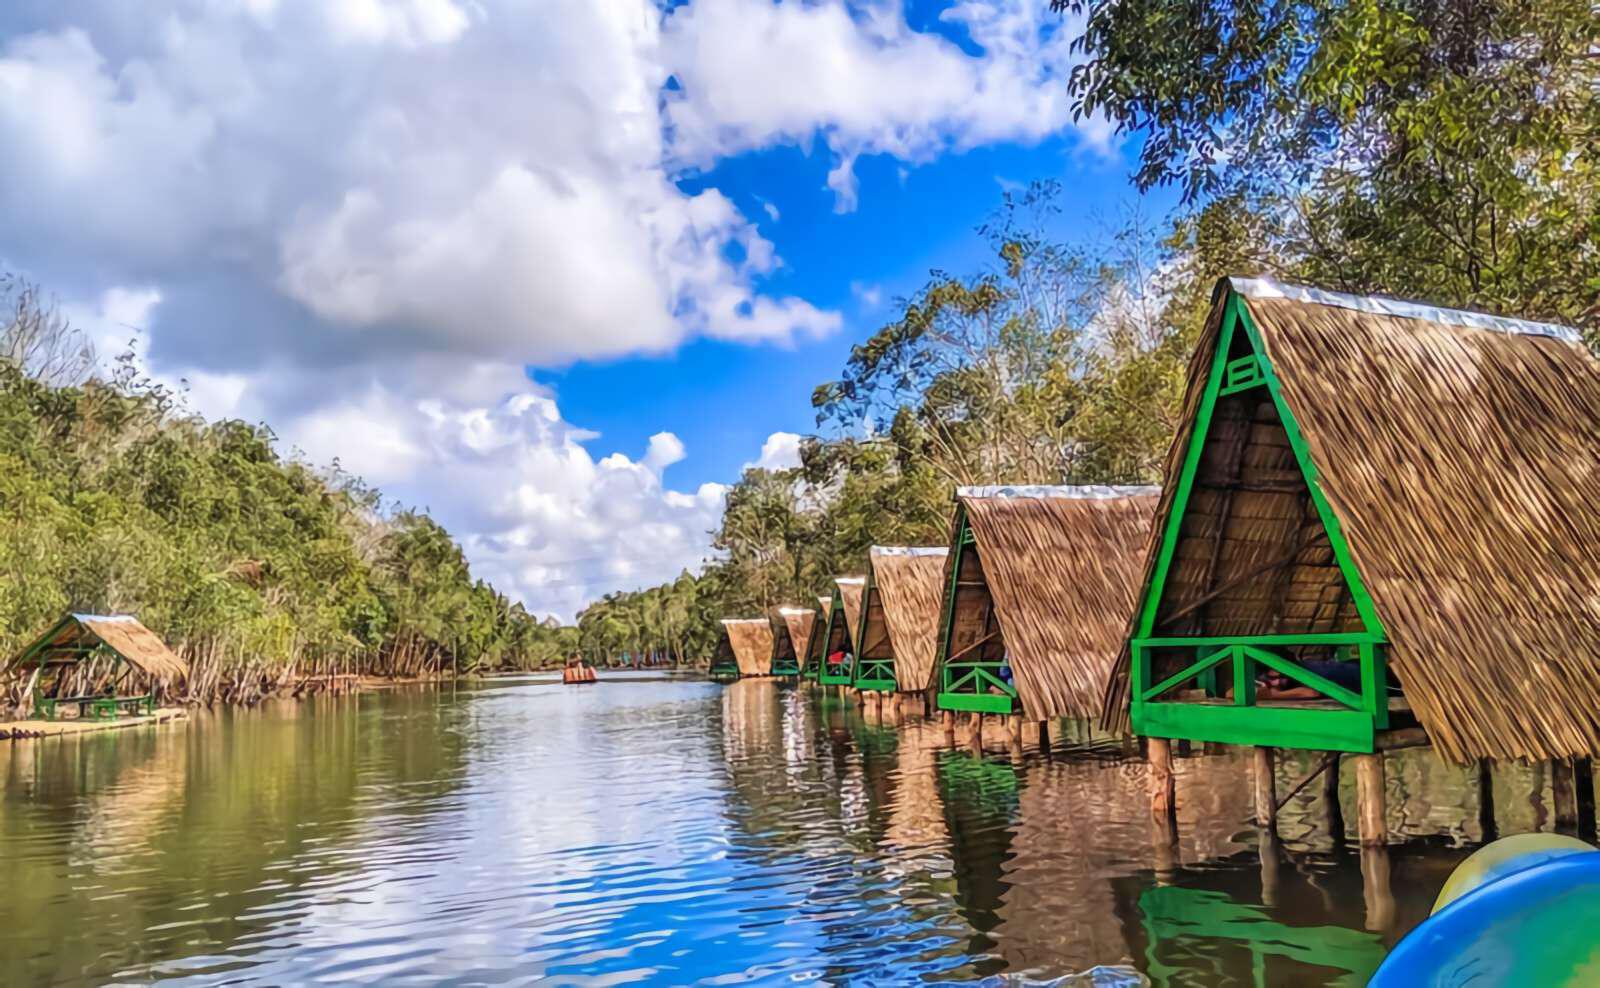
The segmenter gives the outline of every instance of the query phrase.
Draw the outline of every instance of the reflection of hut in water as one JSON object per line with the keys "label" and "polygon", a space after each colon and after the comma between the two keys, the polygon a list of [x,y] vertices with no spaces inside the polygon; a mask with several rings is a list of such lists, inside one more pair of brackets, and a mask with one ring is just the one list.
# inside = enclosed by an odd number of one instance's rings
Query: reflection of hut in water
{"label": "reflection of hut in water", "polygon": [[897,784],[886,832],[886,841],[895,848],[894,860],[914,865],[930,857],[943,858],[946,854],[946,827],[939,783],[939,752],[944,749],[943,733],[935,722],[917,719],[900,728],[896,770]]}
{"label": "reflection of hut in water", "polygon": [[946,551],[945,547],[895,547],[873,546],[870,551],[870,565],[864,588],[853,683],[859,689],[922,694],[931,688]]}
{"label": "reflection of hut in water", "polygon": [[[783,712],[779,702],[778,685],[773,679],[765,677],[753,679],[742,678],[722,692],[724,743],[725,754],[731,762],[747,760],[758,754],[776,753],[784,750]],[[753,768],[766,772],[772,767],[763,762]]]}
{"label": "reflection of hut in water", "polygon": [[[1248,279],[1225,279],[1217,285],[1212,312],[1191,366],[1182,422],[1173,444],[1127,660],[1119,664],[1107,687],[1106,716],[1144,736],[1259,745],[1269,781],[1272,746],[1355,752],[1361,789],[1382,801],[1382,760],[1367,755],[1397,742],[1388,732],[1416,720],[1445,759],[1567,759],[1600,751],[1600,619],[1600,470],[1600,368],[1573,330],[1380,298],[1365,298]],[[1403,697],[1391,690],[1390,669],[1404,686]]]}
{"label": "reflection of hut in water", "polygon": [[766,618],[750,619],[722,619],[724,634],[737,665],[740,677],[759,677],[771,675],[773,655],[773,632],[771,624]]}
{"label": "reflection of hut in water", "polygon": [[809,646],[812,629],[816,619],[816,612],[810,609],[793,607],[778,607],[775,612],[772,626],[774,643],[771,664],[772,675],[795,678],[801,674],[805,659],[805,651]]}
{"label": "reflection of hut in water", "polygon": [[[850,659],[858,636],[857,631],[865,580],[861,577],[837,577],[833,595],[828,611],[827,629],[822,648],[823,660],[819,668],[819,682],[825,685],[849,685],[852,681],[853,671]],[[832,661],[836,656],[843,656],[842,661]]]}
{"label": "reflection of hut in water", "polygon": [[1106,675],[1124,642],[1150,516],[1156,504],[1154,487],[983,487],[958,489],[943,617],[938,702],[941,709],[985,713],[1020,713],[1026,720],[1043,721],[1060,717],[1089,718],[1098,714]]}
{"label": "reflection of hut in water", "polygon": [[161,639],[131,615],[103,615],[72,613],[63,617],[4,666],[5,673],[23,678],[24,688],[31,690],[38,715],[53,719],[61,707],[77,707],[81,716],[112,720],[120,713],[154,713],[159,696],[188,678],[188,665],[171,651]]}
{"label": "reflection of hut in water", "polygon": [[812,681],[816,681],[825,656],[824,651],[829,631],[828,623],[831,616],[833,597],[821,594],[817,599],[819,606],[812,623],[805,649],[804,677]]}

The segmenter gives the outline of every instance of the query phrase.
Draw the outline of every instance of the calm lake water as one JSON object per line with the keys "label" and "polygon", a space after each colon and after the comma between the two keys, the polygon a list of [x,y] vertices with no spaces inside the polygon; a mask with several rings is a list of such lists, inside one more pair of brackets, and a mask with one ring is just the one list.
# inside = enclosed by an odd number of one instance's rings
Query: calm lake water
{"label": "calm lake water", "polygon": [[[1152,839],[1140,762],[1121,746],[1058,726],[1052,753],[952,750],[933,723],[885,724],[822,692],[755,680],[722,687],[686,679],[616,674],[582,689],[540,678],[400,690],[195,717],[185,724],[0,746],[1,983],[518,983],[890,983],[1069,979],[1068,984],[1360,984],[1395,940],[1423,917],[1450,868],[1479,841],[1477,784],[1423,752],[1389,758],[1390,827],[1406,841],[1368,862],[1336,841],[1315,783],[1285,808],[1279,844],[1262,856],[1241,754],[1197,751],[1177,761],[1181,824],[1176,849]],[[1500,769],[1494,788],[1502,833],[1548,828],[1542,776],[1535,769]],[[1280,765],[1280,792],[1305,773],[1305,763]],[[1354,827],[1353,780],[1345,773],[1344,814]]]}

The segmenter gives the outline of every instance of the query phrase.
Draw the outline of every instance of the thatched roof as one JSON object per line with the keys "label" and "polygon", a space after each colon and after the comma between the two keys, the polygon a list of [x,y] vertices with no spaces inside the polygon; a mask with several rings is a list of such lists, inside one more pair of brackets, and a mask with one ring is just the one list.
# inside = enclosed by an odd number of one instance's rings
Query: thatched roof
{"label": "thatched roof", "polygon": [[[1157,490],[1149,487],[973,487],[957,489],[958,519],[964,514],[974,535],[978,566],[971,565],[972,552],[965,552],[953,619],[967,639],[978,639],[976,611],[992,606],[1002,639],[993,655],[1008,651],[1023,716],[1030,721],[1066,717],[1088,718],[1098,714],[1108,673],[1124,645]],[[952,650],[964,635],[952,635]]]}
{"label": "thatched roof", "polygon": [[835,582],[839,590],[847,629],[852,651],[855,642],[859,641],[859,624],[865,589],[865,578],[860,576],[836,577]]}
{"label": "thatched roof", "polygon": [[805,668],[812,631],[817,615],[816,610],[794,607],[778,607],[775,625],[774,662],[783,655],[786,647],[793,656],[798,667]]}
{"label": "thatched roof", "polygon": [[772,628],[768,619],[725,619],[721,622],[738,665],[741,676],[770,676],[774,645]]}
{"label": "thatched roof", "polygon": [[[1168,480],[1179,475],[1230,297],[1237,296],[1255,327],[1280,395],[1305,441],[1319,484],[1388,643],[1389,666],[1440,754],[1461,763],[1479,757],[1540,759],[1600,752],[1600,368],[1571,329],[1384,299],[1349,296],[1248,279],[1228,279],[1218,284],[1214,308],[1191,366],[1183,419],[1168,460]],[[1364,626],[1335,561],[1267,388],[1253,388],[1217,404],[1163,598],[1188,602],[1279,557],[1293,560],[1184,616],[1183,633],[1235,634],[1358,630]],[[1107,714],[1126,717],[1126,655],[1107,689]],[[1170,485],[1153,531],[1161,532],[1173,508]]]}
{"label": "thatched roof", "polygon": [[947,547],[895,547],[873,546],[870,551],[872,594],[877,600],[868,602],[861,657],[873,656],[872,647],[879,634],[875,624],[883,622],[883,634],[893,659],[897,689],[904,692],[922,692],[932,687],[939,631]]}
{"label": "thatched roof", "polygon": [[8,669],[25,660],[30,664],[42,659],[45,664],[78,662],[86,649],[101,645],[109,648],[130,665],[151,678],[169,684],[185,680],[189,674],[187,664],[170,650],[161,639],[131,615],[101,615],[74,613],[65,616],[50,629],[32,642],[7,664]]}

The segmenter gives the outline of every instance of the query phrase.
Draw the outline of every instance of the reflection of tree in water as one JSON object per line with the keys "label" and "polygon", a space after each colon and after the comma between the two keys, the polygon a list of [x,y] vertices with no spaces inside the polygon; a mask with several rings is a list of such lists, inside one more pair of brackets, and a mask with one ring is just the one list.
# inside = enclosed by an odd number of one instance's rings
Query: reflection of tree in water
{"label": "reflection of tree in water", "polygon": [[938,757],[940,791],[944,807],[957,895],[957,908],[973,930],[965,948],[975,974],[992,975],[1005,970],[1005,960],[995,952],[999,942],[993,934],[999,924],[1002,905],[1011,886],[1005,877],[1022,783],[1016,768],[1008,762],[993,761],[964,751],[944,751]]}
{"label": "reflection of tree in water", "polygon": [[[0,878],[7,890],[3,921],[13,942],[27,945],[0,960],[0,984],[129,977],[176,958],[235,954],[279,924],[297,922],[301,912],[284,907],[302,893],[362,867],[340,851],[371,838],[362,832],[379,816],[396,828],[431,812],[458,786],[466,760],[464,737],[441,726],[428,690],[385,700],[405,711],[394,718],[357,716],[358,697],[329,698],[198,717],[187,725],[12,743],[4,755],[0,836],[9,848],[31,848],[0,857]],[[375,787],[405,797],[371,802],[361,796]]]}

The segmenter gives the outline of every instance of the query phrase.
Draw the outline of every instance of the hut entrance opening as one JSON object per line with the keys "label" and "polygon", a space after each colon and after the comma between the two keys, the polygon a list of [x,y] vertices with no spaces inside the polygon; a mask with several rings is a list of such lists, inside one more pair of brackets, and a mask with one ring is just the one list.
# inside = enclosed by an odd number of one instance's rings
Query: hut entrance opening
{"label": "hut entrance opening", "polygon": [[721,631],[709,670],[710,677],[716,682],[732,682],[739,678],[739,668],[727,629],[724,625]]}
{"label": "hut entrance opening", "polygon": [[873,570],[869,569],[864,590],[852,683],[856,688],[869,691],[892,692],[898,689],[894,668],[894,651],[891,643],[882,600]]}
{"label": "hut entrance opening", "polygon": [[[841,589],[836,584],[828,612],[827,626],[821,650],[822,656],[819,666],[819,682],[824,685],[851,685],[853,673],[851,657],[852,645]],[[844,656],[842,661],[829,661],[840,655]]]}
{"label": "hut entrance opening", "polygon": [[946,600],[937,705],[942,710],[1008,714],[1017,710],[1017,690],[1007,670],[1007,648],[987,582],[975,536],[964,507],[959,510]]}
{"label": "hut entrance opening", "polygon": [[819,606],[807,637],[804,675],[815,682],[819,679],[820,671],[827,653],[825,649],[829,631],[829,621],[833,608],[833,599],[827,596],[818,596]]}
{"label": "hut entrance opening", "polygon": [[113,720],[122,714],[153,714],[163,690],[187,678],[187,666],[152,632],[131,615],[69,614],[28,646],[8,664],[7,671],[26,678],[24,689],[31,694],[35,714],[50,721],[58,717],[62,709],[74,709],[81,719]]}
{"label": "hut entrance opening", "polygon": [[1319,484],[1310,452],[1278,390],[1270,362],[1247,310],[1235,295],[1222,309],[1218,341],[1194,416],[1180,473],[1130,645],[1132,668],[1131,722],[1138,734],[1233,743],[1372,752],[1375,732],[1389,727],[1390,703],[1384,632]]}
{"label": "hut entrance opening", "polygon": [[[805,646],[804,642],[797,644],[795,640],[789,612],[794,609],[780,608],[772,623],[774,640],[771,668],[773,676],[786,677],[797,677],[801,671],[798,648]],[[801,616],[798,612],[794,617],[798,620]]]}

